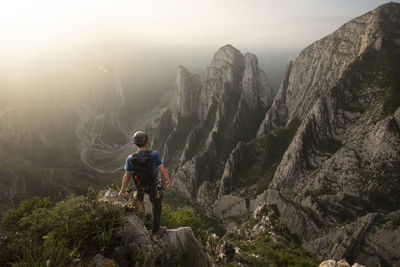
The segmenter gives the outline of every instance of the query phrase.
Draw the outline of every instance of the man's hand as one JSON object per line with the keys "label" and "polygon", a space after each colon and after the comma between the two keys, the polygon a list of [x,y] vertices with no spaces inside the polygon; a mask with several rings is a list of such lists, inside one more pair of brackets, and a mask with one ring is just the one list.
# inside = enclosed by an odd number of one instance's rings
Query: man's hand
{"label": "man's hand", "polygon": [[166,184],[167,188],[170,188],[172,184],[167,172],[164,166],[162,165],[164,164],[162,164],[158,166],[158,168],[161,174],[164,178],[166,180]]}
{"label": "man's hand", "polygon": [[167,188],[170,188],[172,186],[171,181],[170,179],[166,179],[166,184]]}
{"label": "man's hand", "polygon": [[123,191],[126,191],[121,189],[119,192],[118,197],[119,200],[123,200],[124,196],[125,196],[125,192]]}
{"label": "man's hand", "polygon": [[125,195],[125,189],[127,186],[129,182],[131,176],[131,172],[125,171],[124,177],[123,177],[122,181],[122,185],[118,195],[119,200],[122,200]]}

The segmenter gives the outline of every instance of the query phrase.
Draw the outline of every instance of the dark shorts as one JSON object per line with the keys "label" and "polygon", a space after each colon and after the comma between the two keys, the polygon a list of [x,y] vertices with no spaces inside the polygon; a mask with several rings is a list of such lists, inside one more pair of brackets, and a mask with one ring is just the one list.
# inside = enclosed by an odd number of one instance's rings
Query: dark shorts
{"label": "dark shorts", "polygon": [[164,191],[164,185],[162,181],[163,180],[158,181],[161,183],[161,188],[157,188],[157,183],[147,186],[142,186],[136,183],[135,182],[136,191],[134,195],[136,200],[143,201],[145,193],[149,195],[150,201],[153,203],[154,200],[157,199],[162,200]]}

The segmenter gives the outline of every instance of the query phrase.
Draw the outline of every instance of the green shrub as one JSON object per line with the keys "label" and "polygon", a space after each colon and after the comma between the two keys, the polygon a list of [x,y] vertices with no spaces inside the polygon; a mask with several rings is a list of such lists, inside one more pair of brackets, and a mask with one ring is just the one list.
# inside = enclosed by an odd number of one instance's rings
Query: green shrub
{"label": "green shrub", "polygon": [[188,209],[181,209],[174,211],[168,206],[163,206],[161,218],[161,225],[165,225],[169,228],[176,228],[180,227],[187,226],[191,227],[194,235],[204,244],[206,242],[207,234],[205,230],[205,224],[200,218],[195,216],[192,210]]}
{"label": "green shrub", "polygon": [[47,198],[43,198],[35,197],[30,200],[22,201],[17,209],[13,210],[10,210],[3,215],[0,226],[4,229],[10,231],[15,231],[21,227],[21,220],[25,217],[29,216],[36,211],[39,212],[51,206],[51,201]]}
{"label": "green shrub", "polygon": [[2,234],[0,241],[0,266],[6,266],[11,264],[17,266],[46,266],[46,262],[53,266],[66,266],[74,258],[78,257],[84,261],[92,257],[99,252],[106,253],[111,250],[118,244],[119,238],[117,230],[121,224],[123,214],[120,210],[111,205],[99,203],[91,197],[85,198],[81,197],[71,197],[54,205],[46,198],[41,199],[37,197],[27,201],[23,201],[17,209],[6,212],[1,221]]}
{"label": "green shrub", "polygon": [[[251,241],[245,240],[240,236],[232,237],[236,234],[230,233],[228,237],[234,245],[240,248],[242,252],[243,264],[246,266],[311,266],[318,266],[317,261],[313,258],[311,254],[301,247],[298,243],[293,240],[287,240],[280,238],[276,241],[272,239],[269,233],[265,232],[259,235],[256,239]],[[255,257],[254,255],[258,255],[260,257]]]}
{"label": "green shrub", "polygon": [[[234,247],[238,247],[241,251],[240,255],[242,264],[246,266],[317,266],[317,262],[315,258],[301,246],[301,242],[297,235],[291,232],[288,228],[284,218],[280,216],[276,205],[272,204],[273,205],[264,206],[262,212],[263,215],[267,215],[272,226],[274,233],[273,237],[267,229],[256,236],[245,237],[249,235],[240,234],[237,232],[229,232],[222,238],[220,242],[230,241]],[[255,218],[253,217],[248,220],[239,227],[246,232],[260,222],[260,218]]]}

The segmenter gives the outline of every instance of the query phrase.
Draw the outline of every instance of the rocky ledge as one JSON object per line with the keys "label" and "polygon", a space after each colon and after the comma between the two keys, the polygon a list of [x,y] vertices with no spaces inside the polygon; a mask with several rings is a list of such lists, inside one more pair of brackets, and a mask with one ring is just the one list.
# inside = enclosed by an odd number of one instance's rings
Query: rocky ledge
{"label": "rocky ledge", "polygon": [[187,266],[191,265],[196,266],[211,266],[210,262],[206,253],[204,253],[199,242],[195,237],[190,227],[183,227],[176,229],[168,229],[162,237],[156,240],[152,240],[149,233],[143,221],[139,217],[140,213],[130,200],[119,201],[117,198],[118,194],[115,190],[110,189],[99,192],[98,197],[99,201],[108,203],[126,209],[122,225],[119,230],[119,235],[122,237],[120,245],[115,248],[114,251],[106,255],[97,254],[93,261],[96,266],[118,266],[122,267],[127,266]]}

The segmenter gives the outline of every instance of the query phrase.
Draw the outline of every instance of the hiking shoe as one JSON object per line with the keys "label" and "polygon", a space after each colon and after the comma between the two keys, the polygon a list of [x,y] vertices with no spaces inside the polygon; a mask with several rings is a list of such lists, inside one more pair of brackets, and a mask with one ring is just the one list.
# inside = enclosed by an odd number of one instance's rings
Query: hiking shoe
{"label": "hiking shoe", "polygon": [[151,238],[154,242],[155,241],[162,237],[165,232],[166,232],[167,228],[168,227],[162,226],[161,226],[159,230],[160,231],[154,232],[152,232],[151,234]]}

